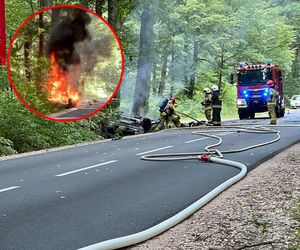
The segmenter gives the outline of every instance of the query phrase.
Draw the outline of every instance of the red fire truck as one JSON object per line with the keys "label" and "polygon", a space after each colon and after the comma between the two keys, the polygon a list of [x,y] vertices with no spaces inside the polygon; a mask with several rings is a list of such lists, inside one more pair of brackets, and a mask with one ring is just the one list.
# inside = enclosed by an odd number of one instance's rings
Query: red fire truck
{"label": "red fire truck", "polygon": [[4,0],[0,0],[0,65],[4,65],[5,64],[6,54],[6,43],[5,26],[5,7]]}
{"label": "red fire truck", "polygon": [[[236,71],[237,87],[237,105],[239,117],[241,119],[252,119],[255,117],[255,113],[264,112],[268,110],[267,106],[267,102],[269,98],[271,93],[270,88],[267,84],[267,80],[271,80],[275,83],[275,88],[279,94],[276,101],[276,113],[277,117],[283,117],[285,112],[284,100],[283,91],[283,71],[279,65],[275,65],[271,63],[262,64],[256,65],[251,65],[247,63],[241,63]],[[231,83],[234,84],[234,73],[231,76]]]}

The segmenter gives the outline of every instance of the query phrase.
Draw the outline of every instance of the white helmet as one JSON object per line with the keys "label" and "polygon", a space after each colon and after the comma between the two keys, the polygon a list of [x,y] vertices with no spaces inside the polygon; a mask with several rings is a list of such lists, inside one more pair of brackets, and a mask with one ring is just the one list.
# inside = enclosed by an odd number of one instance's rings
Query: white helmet
{"label": "white helmet", "polygon": [[211,90],[209,88],[205,88],[204,87],[203,92],[207,94],[211,93]]}
{"label": "white helmet", "polygon": [[219,89],[220,88],[216,85],[214,85],[210,88],[214,91],[218,91]]}

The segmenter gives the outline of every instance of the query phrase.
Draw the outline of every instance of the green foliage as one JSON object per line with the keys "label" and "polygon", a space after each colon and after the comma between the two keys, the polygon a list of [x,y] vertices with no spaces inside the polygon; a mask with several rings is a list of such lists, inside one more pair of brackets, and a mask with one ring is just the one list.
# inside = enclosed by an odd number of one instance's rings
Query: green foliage
{"label": "green foliage", "polygon": [[[296,0],[283,1],[279,0],[255,0],[251,1],[231,0],[189,0],[151,1],[125,0],[115,2],[115,15],[118,25],[117,31],[122,43],[125,54],[125,74],[121,89],[121,109],[128,115],[131,111],[136,75],[140,34],[140,15],[144,6],[150,5],[154,12],[154,45],[151,57],[153,66],[147,103],[149,103],[147,116],[155,119],[159,118],[158,106],[164,97],[158,96],[158,85],[164,81],[163,96],[169,97],[171,91],[178,101],[178,110],[198,119],[204,119],[204,113],[200,103],[203,98],[202,89],[218,83],[222,91],[223,101],[222,118],[236,114],[236,88],[228,84],[228,76],[234,69],[238,62],[245,61],[253,63],[261,63],[270,60],[284,67],[286,74],[285,91],[289,97],[300,92],[300,62],[296,52],[300,47],[300,2]],[[21,106],[19,102],[9,91],[9,86],[5,70],[2,66],[0,70],[0,99],[0,123],[1,127],[0,136],[13,142],[11,145],[5,145],[21,152],[95,139],[101,134],[109,121],[115,119],[118,114],[113,108],[109,107],[87,120],[76,123],[68,124],[56,123],[44,120],[32,114]],[[6,0],[7,30],[8,43],[17,28],[28,16],[39,9],[38,1]],[[24,70],[23,51],[26,39],[18,39],[14,48],[15,61],[12,69],[12,73],[20,86],[24,86]],[[36,104],[41,107],[46,103],[46,97],[37,92],[34,85],[29,84],[25,86],[32,95],[27,101],[34,108]],[[66,0],[62,1],[54,0],[53,4],[74,4],[83,6],[95,11],[95,1],[81,0]],[[90,84],[87,88],[91,99],[96,97],[98,78],[90,76],[86,78]],[[192,99],[186,97],[187,90],[190,86],[190,79],[193,74],[197,74],[193,91],[194,95]],[[114,68],[115,64],[96,65],[97,72],[103,75],[110,68]],[[35,69],[38,63],[37,56],[33,53],[30,58],[32,68]],[[32,35],[35,41],[40,31],[36,22],[31,25],[35,31]],[[193,45],[195,41],[200,43],[196,61],[194,57]],[[167,54],[167,63],[166,74],[162,74],[164,54]],[[106,74],[107,81],[115,83],[115,75]],[[42,113],[53,113],[51,105],[47,110],[42,109]],[[107,5],[105,5],[103,17],[107,19]],[[38,47],[37,43],[33,43],[34,51]],[[42,68],[48,68],[46,61]],[[94,26],[96,31],[101,32]]]}
{"label": "green foliage", "polygon": [[19,152],[27,152],[47,148],[78,143],[100,139],[100,137],[90,130],[87,124],[78,122],[74,123],[63,123],[50,121],[43,119],[36,115],[35,115],[21,105],[19,101],[15,96],[11,96],[5,92],[0,92],[0,124],[1,128],[0,132],[0,136],[13,142],[13,149]]}
{"label": "green foliage", "polygon": [[222,89],[221,90],[223,101],[222,114],[221,112],[222,117],[226,117],[231,118],[237,117],[236,98],[236,86],[233,86],[228,84],[224,84]]}
{"label": "green foliage", "polygon": [[9,81],[8,80],[6,68],[4,66],[0,66],[0,90],[6,90],[10,89]]}
{"label": "green foliage", "polygon": [[84,123],[89,129],[93,131],[98,135],[103,136],[107,127],[110,123],[114,123],[120,117],[121,113],[116,106],[117,106],[117,100],[112,100],[105,108],[96,114],[81,123]]}
{"label": "green foliage", "polygon": [[4,156],[13,154],[17,153],[17,151],[13,149],[13,142],[9,140],[2,137],[0,137],[0,156]]}
{"label": "green foliage", "polygon": [[36,9],[37,6],[37,0],[33,7],[36,8],[32,9],[28,2],[23,0],[7,0],[5,1],[6,9],[6,27],[8,42],[12,37],[17,29],[22,23],[25,19],[26,19],[32,14],[33,14]]}

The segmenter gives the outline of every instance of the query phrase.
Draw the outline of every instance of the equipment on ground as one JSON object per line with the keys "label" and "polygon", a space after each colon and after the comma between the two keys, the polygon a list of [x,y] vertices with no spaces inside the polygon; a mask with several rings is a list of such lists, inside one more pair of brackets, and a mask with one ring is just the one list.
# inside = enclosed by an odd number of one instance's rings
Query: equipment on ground
{"label": "equipment on ground", "polygon": [[206,125],[206,122],[204,121],[200,121],[193,117],[185,113],[177,111],[177,113],[178,113],[185,116],[190,118],[194,120],[196,122],[192,122],[194,121],[188,123],[188,126],[191,127]]}
{"label": "equipment on ground", "polygon": [[[264,112],[268,111],[267,102],[270,98],[271,92],[270,88],[271,88],[273,84],[278,93],[278,96],[276,102],[276,113],[277,117],[283,117],[285,113],[285,109],[283,91],[283,82],[284,84],[283,71],[279,65],[275,65],[271,63],[262,64],[256,65],[252,65],[245,63],[241,63],[236,72],[237,92],[237,104],[238,112],[240,120],[245,119],[251,119],[255,118],[255,113]],[[235,83],[234,82],[234,74],[231,74],[231,84]]]}

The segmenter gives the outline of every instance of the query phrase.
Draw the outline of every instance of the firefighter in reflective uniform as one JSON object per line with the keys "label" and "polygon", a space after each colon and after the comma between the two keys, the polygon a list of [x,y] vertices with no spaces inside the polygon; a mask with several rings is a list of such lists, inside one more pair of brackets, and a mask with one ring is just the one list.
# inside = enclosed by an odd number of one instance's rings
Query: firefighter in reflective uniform
{"label": "firefighter in reflective uniform", "polygon": [[212,120],[213,126],[221,126],[221,116],[222,102],[220,94],[219,87],[216,85],[214,85],[210,88],[212,88],[212,99],[211,103],[212,105]]}
{"label": "firefighter in reflective uniform", "polygon": [[204,101],[201,102],[201,105],[204,107],[205,115],[207,122],[209,125],[212,121],[211,122],[212,118],[212,108],[211,104],[212,98],[211,90],[209,88],[205,88],[204,87],[203,92],[205,96],[204,97]]}
{"label": "firefighter in reflective uniform", "polygon": [[275,88],[274,82],[272,80],[268,80],[267,83],[267,84],[270,88],[270,97],[268,101],[267,100],[268,111],[271,118],[269,123],[275,125],[277,121],[276,110],[276,101],[278,97],[278,93],[276,89]]}
{"label": "firefighter in reflective uniform", "polygon": [[176,103],[175,105],[176,99],[172,97],[168,100],[168,104],[167,105],[164,109],[160,111],[160,121],[158,125],[156,130],[159,130],[164,129],[166,123],[167,127],[169,123],[171,120],[177,128],[181,126],[180,119],[179,115],[176,112]]}

